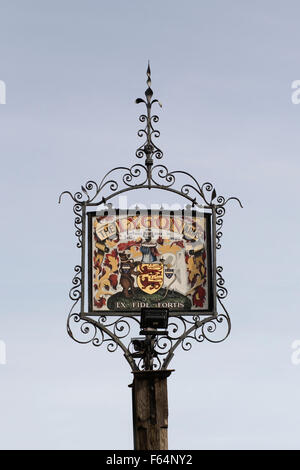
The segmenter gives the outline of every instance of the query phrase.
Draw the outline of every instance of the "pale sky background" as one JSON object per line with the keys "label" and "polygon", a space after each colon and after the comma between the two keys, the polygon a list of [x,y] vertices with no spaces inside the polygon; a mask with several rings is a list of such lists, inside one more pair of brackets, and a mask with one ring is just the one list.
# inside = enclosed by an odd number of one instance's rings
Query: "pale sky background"
{"label": "pale sky background", "polygon": [[0,448],[8,449],[132,449],[131,393],[128,386],[133,377],[121,352],[109,353],[104,349],[78,345],[66,335],[66,320],[70,304],[68,297],[74,266],[80,260],[74,234],[72,204],[67,198],[58,206],[58,194],[66,188],[74,192],[89,179],[99,180],[112,166],[136,163],[135,150],[141,143],[136,134],[139,127],[138,116],[144,110],[133,101],[144,94],[147,60],[151,61],[153,90],[164,106],[159,110],[161,137],[158,144],[164,151],[164,163],[171,169],[186,169],[201,181],[212,181],[219,194],[239,196],[245,205],[243,211],[234,204],[228,206],[224,224],[223,248],[219,254],[229,294],[227,302],[233,325],[231,336],[221,345],[195,344],[190,352],[178,351],[171,365],[176,370],[169,380],[169,449],[299,449],[300,406],[299,401],[300,367],[291,363],[292,342],[300,337],[299,292],[299,235],[300,107],[291,102],[291,82],[300,78],[299,1],[177,0],[46,1],[0,0],[0,79],[7,84],[7,105],[0,105],[2,256],[0,338],[7,346],[7,365],[0,365]]}

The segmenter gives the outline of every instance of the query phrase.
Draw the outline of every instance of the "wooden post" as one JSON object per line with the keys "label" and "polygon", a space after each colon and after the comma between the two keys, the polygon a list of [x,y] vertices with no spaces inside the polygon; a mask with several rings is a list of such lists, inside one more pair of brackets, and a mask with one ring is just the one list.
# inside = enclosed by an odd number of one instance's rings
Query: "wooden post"
{"label": "wooden post", "polygon": [[149,370],[147,371],[139,371],[133,372],[134,376],[133,384],[129,385],[132,389],[133,426],[134,444],[134,450],[168,450],[168,406],[167,383],[167,377],[171,374],[172,370],[161,370],[157,371]]}

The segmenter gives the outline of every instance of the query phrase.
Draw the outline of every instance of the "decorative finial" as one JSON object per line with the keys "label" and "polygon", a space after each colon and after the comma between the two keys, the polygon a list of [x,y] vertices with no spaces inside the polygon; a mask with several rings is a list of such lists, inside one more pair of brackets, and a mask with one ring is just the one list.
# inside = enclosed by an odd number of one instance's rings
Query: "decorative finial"
{"label": "decorative finial", "polygon": [[146,104],[147,114],[140,115],[139,119],[141,123],[146,123],[145,128],[138,131],[138,137],[146,137],[145,141],[136,151],[136,156],[139,158],[145,158],[145,165],[147,166],[148,174],[148,179],[150,182],[151,176],[151,170],[153,163],[153,157],[161,159],[164,153],[153,143],[152,138],[153,136],[157,138],[160,136],[160,132],[153,128],[153,123],[157,123],[159,121],[159,117],[156,115],[151,115],[151,109],[153,104],[157,102],[161,108],[162,107],[161,103],[156,99],[152,100],[153,94],[151,87],[151,73],[150,64],[148,60],[147,75],[147,83],[146,81],[148,87],[145,92],[146,100],[141,98],[137,98],[136,101],[137,104],[142,103]]}
{"label": "decorative finial", "polygon": [[145,90],[145,95],[148,103],[152,102],[151,101],[152,95],[153,97],[153,92],[151,88],[151,73],[150,64],[148,60],[147,77],[148,77],[147,81],[147,85],[148,87],[146,91]]}

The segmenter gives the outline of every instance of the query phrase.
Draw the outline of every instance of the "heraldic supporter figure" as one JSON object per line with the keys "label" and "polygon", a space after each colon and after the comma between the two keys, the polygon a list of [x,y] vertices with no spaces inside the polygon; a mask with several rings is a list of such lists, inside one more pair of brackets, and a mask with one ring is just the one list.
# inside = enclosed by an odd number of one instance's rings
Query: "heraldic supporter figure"
{"label": "heraldic supporter figure", "polygon": [[126,298],[133,296],[134,284],[134,276],[139,274],[135,269],[141,262],[135,262],[130,259],[130,254],[124,253],[119,253],[120,258],[121,262],[120,271],[120,284],[123,289],[123,293]]}

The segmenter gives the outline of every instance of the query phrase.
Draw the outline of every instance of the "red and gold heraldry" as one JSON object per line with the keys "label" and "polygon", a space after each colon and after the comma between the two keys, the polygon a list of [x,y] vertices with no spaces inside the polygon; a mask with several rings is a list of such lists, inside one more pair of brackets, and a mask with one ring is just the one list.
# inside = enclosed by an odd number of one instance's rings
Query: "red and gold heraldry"
{"label": "red and gold heraldry", "polygon": [[199,312],[209,312],[211,307],[211,260],[210,237],[210,215],[193,211],[160,212],[148,211],[112,211],[108,213],[89,213],[89,311],[97,314],[102,313],[139,312],[142,307],[169,308],[170,312]]}

